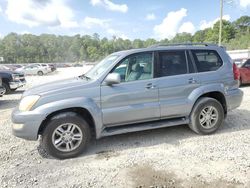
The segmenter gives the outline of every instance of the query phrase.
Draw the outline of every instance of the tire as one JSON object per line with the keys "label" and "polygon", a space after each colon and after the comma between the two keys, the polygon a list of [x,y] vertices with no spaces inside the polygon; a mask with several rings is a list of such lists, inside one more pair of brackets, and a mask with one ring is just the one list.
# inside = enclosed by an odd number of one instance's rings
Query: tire
{"label": "tire", "polygon": [[3,82],[2,85],[4,89],[3,95],[6,94],[10,94],[11,93],[11,89],[10,89],[9,85]]}
{"label": "tire", "polygon": [[[191,113],[190,118],[191,122],[190,122],[189,126],[192,130],[198,134],[206,135],[211,134],[217,131],[218,129],[222,124],[224,120],[224,110],[220,102],[212,98],[204,97],[197,101]],[[209,111],[210,112],[212,113],[210,115]]]}
{"label": "tire", "polygon": [[[59,159],[63,159],[72,158],[80,155],[86,148],[88,144],[91,137],[90,129],[88,124],[82,117],[77,114],[73,112],[66,112],[57,115],[51,118],[51,119],[47,124],[42,134],[42,138],[41,142],[42,146],[48,154],[54,157]],[[73,126],[71,125],[75,125],[75,129],[72,128],[71,132],[68,131],[69,133],[73,133],[75,136],[78,135],[78,139],[80,138],[79,134],[82,134],[81,139],[82,140],[70,140],[70,138],[74,139],[72,138],[74,137],[67,137],[67,136],[66,132],[67,132],[67,128]],[[66,135],[61,134],[61,137],[57,134],[61,132],[66,134]],[[69,141],[71,144],[72,147],[69,147]],[[56,144],[57,142],[58,146],[56,148]],[[72,149],[69,152],[69,148]],[[57,140],[61,140],[62,141],[57,141]],[[68,149],[66,146],[68,145]]]}
{"label": "tire", "polygon": [[37,71],[39,72],[37,73],[39,76],[43,76],[45,74],[41,71]]}

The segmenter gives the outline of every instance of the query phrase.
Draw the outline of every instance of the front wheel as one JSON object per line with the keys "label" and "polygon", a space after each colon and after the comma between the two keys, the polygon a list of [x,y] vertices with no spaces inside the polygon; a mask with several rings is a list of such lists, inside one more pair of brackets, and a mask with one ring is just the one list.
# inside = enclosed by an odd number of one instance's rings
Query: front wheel
{"label": "front wheel", "polygon": [[44,73],[42,71],[38,71],[38,73],[36,73],[40,76],[43,76]]}
{"label": "front wheel", "polygon": [[10,94],[11,93],[11,89],[10,89],[9,85],[3,82],[2,84],[3,90],[3,94],[2,92],[3,96],[5,94]]}
{"label": "front wheel", "polygon": [[212,98],[205,97],[200,99],[196,102],[196,103],[191,113],[190,118],[191,122],[189,126],[193,131],[199,134],[211,134],[217,131],[220,126],[222,125],[224,118],[224,110],[220,102]]}
{"label": "front wheel", "polygon": [[63,159],[75,157],[81,154],[88,144],[91,135],[89,126],[87,122],[83,118],[77,114],[72,112],[65,112],[67,113],[60,114],[51,119],[47,125],[42,135],[42,145],[46,152],[52,156],[56,158]]}

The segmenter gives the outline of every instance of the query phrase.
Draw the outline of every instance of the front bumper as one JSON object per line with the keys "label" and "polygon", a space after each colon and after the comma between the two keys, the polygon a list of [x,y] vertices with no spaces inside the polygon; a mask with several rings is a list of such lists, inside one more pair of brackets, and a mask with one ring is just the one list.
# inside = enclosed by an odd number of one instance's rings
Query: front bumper
{"label": "front bumper", "polygon": [[45,116],[44,115],[34,111],[22,112],[17,109],[19,108],[16,108],[12,113],[12,123],[13,121],[12,128],[12,133],[17,137],[22,138],[28,140],[37,140],[39,128],[45,118]]}
{"label": "front bumper", "polygon": [[26,84],[26,81],[12,81],[14,82],[9,82],[10,89],[16,89],[22,87]]}
{"label": "front bumper", "polygon": [[232,110],[240,106],[243,98],[243,91],[239,89],[234,89],[232,90],[228,90],[227,92],[226,99],[227,103],[227,107],[228,111]]}

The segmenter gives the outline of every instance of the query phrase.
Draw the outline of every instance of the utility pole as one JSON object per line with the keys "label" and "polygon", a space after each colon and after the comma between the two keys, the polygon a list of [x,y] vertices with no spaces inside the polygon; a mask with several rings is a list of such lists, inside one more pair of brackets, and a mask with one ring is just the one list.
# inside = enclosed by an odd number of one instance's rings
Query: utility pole
{"label": "utility pole", "polygon": [[222,31],[223,17],[223,1],[225,0],[220,0],[220,21],[219,36],[219,46],[221,46],[222,36]]}

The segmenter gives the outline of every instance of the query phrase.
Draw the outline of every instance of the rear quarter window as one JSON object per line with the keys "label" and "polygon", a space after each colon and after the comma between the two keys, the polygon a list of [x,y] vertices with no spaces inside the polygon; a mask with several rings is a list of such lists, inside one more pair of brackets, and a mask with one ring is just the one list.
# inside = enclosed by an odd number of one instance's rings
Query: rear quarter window
{"label": "rear quarter window", "polygon": [[217,52],[213,50],[193,50],[191,51],[194,58],[198,73],[199,72],[204,72],[215,71],[219,69],[223,64],[222,60]]}

